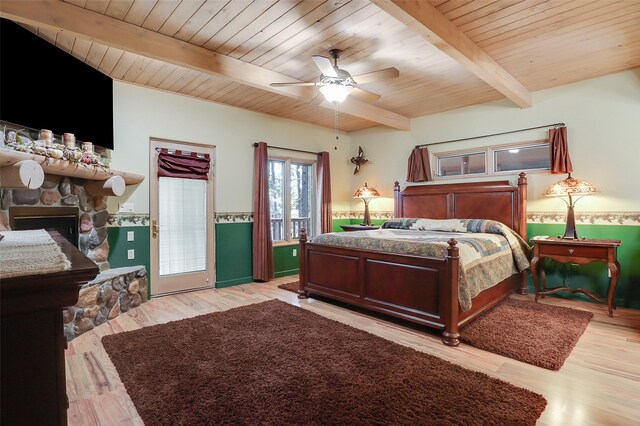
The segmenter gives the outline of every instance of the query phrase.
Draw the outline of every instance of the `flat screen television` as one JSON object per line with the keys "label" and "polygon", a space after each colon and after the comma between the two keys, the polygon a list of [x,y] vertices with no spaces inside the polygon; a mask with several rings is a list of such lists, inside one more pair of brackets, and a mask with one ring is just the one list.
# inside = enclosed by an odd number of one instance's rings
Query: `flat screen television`
{"label": "flat screen television", "polygon": [[0,120],[35,129],[50,129],[56,134],[73,133],[78,141],[89,141],[106,148],[113,149],[113,80],[107,76],[10,20],[0,19]]}

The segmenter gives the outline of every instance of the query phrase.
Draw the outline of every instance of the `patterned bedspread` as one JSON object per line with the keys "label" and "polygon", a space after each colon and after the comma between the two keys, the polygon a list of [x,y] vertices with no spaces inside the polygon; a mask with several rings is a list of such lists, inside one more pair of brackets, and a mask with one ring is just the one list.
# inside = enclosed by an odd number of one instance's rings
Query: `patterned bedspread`
{"label": "patterned bedspread", "polygon": [[474,219],[455,220],[399,219],[387,222],[378,230],[323,234],[314,238],[311,242],[321,244],[387,252],[444,259],[450,238],[454,238],[458,243],[460,255],[459,286],[459,301],[463,310],[469,310],[472,305],[471,299],[484,290],[490,288],[513,274],[528,268],[531,251],[528,245],[519,235],[502,223],[494,221]]}

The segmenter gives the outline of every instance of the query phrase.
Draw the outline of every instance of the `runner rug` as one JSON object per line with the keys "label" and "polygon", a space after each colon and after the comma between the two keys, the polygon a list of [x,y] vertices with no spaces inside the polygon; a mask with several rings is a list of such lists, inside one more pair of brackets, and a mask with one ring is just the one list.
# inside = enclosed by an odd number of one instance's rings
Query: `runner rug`
{"label": "runner rug", "polygon": [[562,366],[586,329],[593,315],[589,312],[517,299],[508,298],[504,301],[461,329],[460,332],[462,341],[478,348],[550,370],[559,370]]}
{"label": "runner rug", "polygon": [[481,373],[469,370],[435,357],[392,342],[280,301],[265,302],[103,337],[102,341],[145,425],[170,424],[351,424],[465,424],[534,425],[546,406],[546,401],[542,396]]}

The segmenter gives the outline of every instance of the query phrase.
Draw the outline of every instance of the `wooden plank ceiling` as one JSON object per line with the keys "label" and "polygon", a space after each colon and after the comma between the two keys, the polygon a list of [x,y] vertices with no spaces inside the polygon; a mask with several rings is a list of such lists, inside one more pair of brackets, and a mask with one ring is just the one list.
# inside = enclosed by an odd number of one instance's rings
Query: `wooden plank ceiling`
{"label": "wooden plank ceiling", "polygon": [[[388,9],[401,1],[365,0],[64,0],[68,4],[108,17],[107,23],[121,21],[216,53],[288,77],[292,80],[319,81],[320,74],[310,57],[315,54],[328,55],[328,50],[336,47],[345,51],[338,64],[353,75],[394,66],[400,70],[400,78],[359,86],[383,96],[370,107],[362,102],[347,107],[354,114],[340,113],[340,130],[349,132],[383,124],[402,129],[401,119],[426,115],[503,98],[505,92],[465,64],[427,41],[432,40],[410,25],[406,25]],[[640,0],[429,0],[430,4],[470,40],[472,46],[487,55],[503,72],[530,92],[630,69],[640,66]],[[290,97],[234,78],[138,54],[145,49],[124,50],[97,42],[89,37],[71,35],[67,29],[22,20],[24,25],[43,38],[114,79],[278,116],[334,128],[334,111],[322,102],[315,89],[300,98]],[[131,40],[131,46],[142,44],[142,40]],[[376,118],[387,113],[390,121]]]}

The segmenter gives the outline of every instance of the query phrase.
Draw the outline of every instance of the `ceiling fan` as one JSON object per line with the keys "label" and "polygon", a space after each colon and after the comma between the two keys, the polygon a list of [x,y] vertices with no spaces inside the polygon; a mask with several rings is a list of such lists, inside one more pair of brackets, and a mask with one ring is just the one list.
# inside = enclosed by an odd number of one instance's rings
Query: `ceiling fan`
{"label": "ceiling fan", "polygon": [[337,61],[342,52],[340,49],[333,49],[328,52],[334,61],[333,66],[329,58],[319,55],[313,55],[312,58],[322,74],[320,82],[303,82],[271,83],[270,87],[297,86],[317,86],[328,102],[338,103],[343,101],[351,94],[367,102],[373,102],[380,98],[380,95],[355,87],[358,85],[399,77],[399,72],[396,68],[392,67],[363,74],[352,76],[345,70],[338,67]]}

